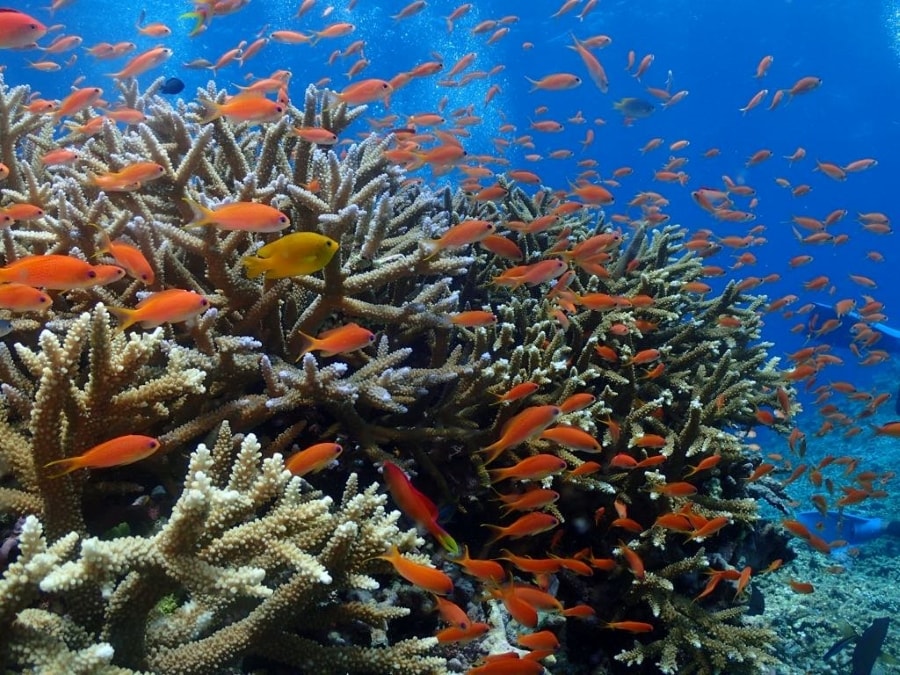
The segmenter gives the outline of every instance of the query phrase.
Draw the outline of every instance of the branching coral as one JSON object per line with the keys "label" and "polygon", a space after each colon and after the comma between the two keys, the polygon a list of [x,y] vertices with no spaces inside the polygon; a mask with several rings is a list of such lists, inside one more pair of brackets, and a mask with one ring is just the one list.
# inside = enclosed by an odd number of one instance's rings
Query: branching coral
{"label": "branching coral", "polygon": [[[288,473],[279,454],[264,460],[252,434],[236,444],[225,426],[211,449],[201,444],[191,456],[185,487],[167,522],[153,536],[112,539],[80,538],[73,532],[49,546],[39,519],[29,516],[21,534],[20,555],[0,580],[3,633],[9,636],[5,657],[19,667],[46,668],[63,658],[120,666],[98,672],[125,672],[123,668],[171,673],[217,673],[254,653],[305,671],[431,673],[442,670],[442,659],[421,654],[434,647],[433,639],[411,640],[391,646],[373,642],[386,621],[409,614],[406,608],[355,600],[356,594],[376,591],[379,585],[371,576],[386,545],[408,549],[416,544],[415,532],[401,532],[396,525],[399,513],[384,511],[385,498],[374,485],[359,493],[355,474],[350,477],[339,505]],[[102,618],[96,630],[47,609],[25,609],[38,597],[65,601],[86,588],[103,589]],[[370,625],[370,642],[358,645],[330,644],[325,632],[353,623]],[[165,615],[158,609],[171,596]]]}
{"label": "branching coral", "polygon": [[[758,514],[745,480],[753,457],[742,435],[763,408],[776,408],[782,378],[759,338],[759,300],[731,284],[713,298],[702,294],[700,258],[686,249],[681,228],[640,226],[623,236],[587,208],[557,214],[556,199],[532,196],[501,178],[506,195],[494,202],[410,183],[386,155],[392,138],[373,135],[339,153],[307,143],[291,130],[295,123],[343,132],[360,113],[309,87],[301,109],[262,126],[217,119],[205,124],[196,104],[170,103],[155,95],[157,83],[141,94],[134,85],[121,87],[121,97],[147,119],[123,129],[106,119],[94,137],[77,132],[55,140],[53,120],[23,112],[27,90],[0,88],[4,152],[19,158],[2,192],[5,200],[35,203],[47,212],[40,220],[2,232],[4,262],[50,252],[91,259],[105,243],[94,226],[139,248],[156,272],[151,291],[177,287],[204,294],[214,307],[193,323],[124,334],[113,329],[107,306],[133,306],[145,288],[135,279],[58,294],[48,315],[13,319],[17,347],[0,351],[3,397],[0,412],[0,509],[10,516],[28,514],[19,560],[9,566],[0,618],[11,628],[10,658],[39,668],[69,657],[97,667],[207,673],[251,654],[310,670],[439,671],[431,638],[375,644],[385,621],[406,613],[365,598],[386,545],[410,549],[414,535],[401,534],[372,487],[357,494],[354,476],[340,507],[285,475],[281,457],[300,443],[338,439],[344,446],[341,464],[373,478],[373,461],[396,455],[433,497],[458,507],[453,535],[475,546],[486,538],[479,525],[499,520],[481,453],[527,405],[560,405],[575,393],[595,396],[556,420],[597,438],[602,447],[587,452],[535,434],[501,454],[498,467],[538,453],[555,453],[580,474],[546,479],[564,495],[551,509],[565,527],[555,552],[606,562],[591,583],[562,574],[559,598],[587,598],[605,620],[652,619],[655,633],[633,641],[610,637],[607,647],[629,665],[652,661],[665,672],[719,669],[722,655],[740,655],[747,670],[768,662],[769,633],[749,625],[726,591],[691,604],[708,562],[736,569],[744,563]],[[153,533],[108,541],[88,537],[95,514],[81,497],[98,482],[80,473],[50,480],[43,466],[121,433],[144,433],[158,438],[169,457],[154,468],[162,483],[179,485],[167,472],[188,445],[225,421],[238,431],[256,433],[272,457],[263,461],[250,435],[237,453],[225,429],[212,450],[196,449],[170,518]],[[210,206],[245,200],[273,205],[289,216],[292,231],[316,231],[339,242],[340,249],[319,274],[267,281],[247,279],[241,260],[280,235],[191,227],[185,198]],[[486,249],[453,245],[436,252],[424,243],[473,218],[486,220],[520,249],[528,270],[547,261],[554,267],[546,277],[508,277],[510,263]],[[371,347],[332,357],[300,352],[301,337],[353,321],[378,334]],[[101,190],[95,178],[139,161],[159,163],[163,177],[127,191]],[[680,514],[698,524],[719,518],[730,543],[661,527],[657,518]],[[39,156],[61,142],[79,149],[76,165],[46,167]],[[463,327],[450,320],[458,310],[490,310],[497,322]],[[497,396],[526,381],[539,386],[527,401],[498,404]],[[517,552],[542,554],[549,533],[510,544]],[[627,535],[612,524],[616,509],[626,509],[633,524]],[[209,85],[200,103],[223,102],[225,94]],[[369,627],[363,639],[345,641],[357,622]],[[70,610],[58,613],[42,600],[64,598]],[[638,573],[625,550],[640,557],[647,574]],[[324,635],[322,616],[343,636]],[[579,254],[579,245],[594,246],[591,257]],[[716,465],[690,473],[711,456]],[[541,218],[550,228],[527,229]]]}

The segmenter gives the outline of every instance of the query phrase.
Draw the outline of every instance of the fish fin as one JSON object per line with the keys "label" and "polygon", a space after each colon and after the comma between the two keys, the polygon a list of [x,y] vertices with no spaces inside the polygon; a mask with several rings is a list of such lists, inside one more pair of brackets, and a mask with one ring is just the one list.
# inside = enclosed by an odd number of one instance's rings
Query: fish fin
{"label": "fish fin", "polygon": [[89,223],[89,225],[97,229],[100,234],[103,243],[101,247],[96,250],[92,257],[97,257],[102,254],[110,252],[111,241],[109,236],[103,227],[96,223]]}
{"label": "fish fin", "polygon": [[[207,124],[221,117],[222,113],[219,104],[215,102],[203,102],[204,114],[199,123],[202,124]],[[215,71],[214,67],[210,68]]]}
{"label": "fish fin", "polygon": [[300,351],[296,360],[298,361],[308,352],[312,349],[317,341],[315,337],[306,334],[298,330],[298,334],[300,342]]}
{"label": "fish fin", "polygon": [[67,458],[50,462],[44,465],[44,468],[62,465],[62,470],[47,477],[51,478],[57,478],[77,470],[77,469],[82,468],[79,462],[80,457],[74,457],[70,458]]}
{"label": "fish fin", "polygon": [[265,273],[270,267],[267,263],[266,259],[255,256],[246,256],[242,259],[242,263],[246,269],[246,271],[248,278],[253,279]]}
{"label": "fish fin", "polygon": [[191,209],[194,218],[184,226],[186,227],[191,227],[211,224],[210,216],[212,215],[212,211],[193,200],[184,196],[183,201],[187,203]]}
{"label": "fish fin", "polygon": [[115,316],[120,322],[117,331],[120,332],[124,332],[129,327],[137,323],[139,319],[136,316],[137,312],[133,309],[118,307],[113,307],[111,306],[106,309]]}

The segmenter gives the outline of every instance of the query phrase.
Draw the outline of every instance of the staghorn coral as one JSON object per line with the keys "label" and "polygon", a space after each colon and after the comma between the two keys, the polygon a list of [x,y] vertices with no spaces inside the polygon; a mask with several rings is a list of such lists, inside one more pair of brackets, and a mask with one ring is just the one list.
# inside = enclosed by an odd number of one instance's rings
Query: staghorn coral
{"label": "staghorn coral", "polygon": [[[290,131],[295,122],[343,131],[359,114],[309,87],[302,106],[278,122],[258,127],[221,120],[202,125],[197,104],[170,104],[154,94],[158,82],[141,94],[133,84],[120,89],[124,101],[148,115],[145,122],[123,129],[107,121],[93,138],[76,132],[54,141],[53,122],[21,112],[22,94],[0,88],[7,117],[31,120],[15,137],[18,171],[2,191],[5,200],[37,202],[47,211],[44,218],[2,233],[5,261],[50,251],[88,258],[102,245],[92,224],[141,248],[157,274],[151,289],[190,288],[210,297],[214,308],[186,329],[172,325],[128,339],[112,330],[105,306],[133,306],[142,286],[127,280],[59,295],[36,344],[3,354],[5,421],[0,447],[7,484],[0,492],[7,514],[40,513],[54,558],[77,583],[66,594],[71,612],[60,619],[33,607],[41,587],[32,582],[12,612],[58,625],[63,638],[38,648],[54,658],[76,657],[134,668],[159,667],[195,660],[203,643],[227,663],[226,641],[245,646],[247,633],[266,621],[264,584],[245,571],[305,558],[302,550],[242,551],[237,538],[255,523],[247,511],[194,552],[202,563],[190,580],[153,557],[152,580],[175,593],[176,613],[155,615],[164,594],[141,595],[144,580],[118,583],[120,629],[109,623],[104,589],[139,562],[130,557],[86,571],[104,546],[86,537],[98,509],[85,506],[81,492],[99,487],[97,475],[49,481],[40,470],[45,462],[78,453],[100,435],[141,431],[159,437],[173,465],[185,446],[223,421],[262,438],[269,453],[286,453],[301,443],[335,437],[346,447],[340,464],[372,477],[371,461],[394,455],[415,469],[428,494],[458,507],[453,534],[475,547],[486,538],[478,526],[500,520],[479,450],[496,439],[506,423],[529,404],[559,404],[573,393],[592,392],[597,401],[560,419],[602,440],[602,451],[592,456],[537,437],[504,453],[500,465],[540,452],[556,453],[574,469],[595,460],[601,467],[592,474],[551,479],[564,496],[553,508],[566,528],[556,553],[610,556],[617,566],[587,581],[563,573],[557,595],[568,603],[588,599],[604,620],[653,619],[657,631],[635,641],[604,632],[604,648],[629,664],[704,671],[725,652],[744,656],[735,673],[766,662],[771,635],[749,627],[727,590],[690,605],[701,584],[700,543],[654,525],[658,516],[688,507],[699,518],[727,517],[728,542],[720,535],[703,542],[716,566],[741,567],[749,555],[759,514],[744,479],[754,458],[742,436],[760,406],[774,406],[781,375],[759,339],[758,299],[733,286],[708,299],[687,287],[702,276],[700,259],[684,248],[681,228],[641,226],[621,237],[588,208],[558,218],[549,232],[505,232],[508,223],[552,216],[556,202],[532,196],[501,178],[509,193],[497,203],[413,184],[384,155],[392,139],[372,135],[339,154],[302,141]],[[320,274],[267,282],[245,278],[240,259],[276,236],[187,227],[186,197],[209,205],[246,199],[274,205],[288,214],[294,231],[318,231],[340,242],[340,250]],[[473,248],[447,249],[429,257],[420,243],[471,217],[487,219],[520,247],[528,264],[553,256],[566,264],[566,287],[548,292],[546,283],[503,286],[492,281],[509,266],[501,257]],[[324,645],[320,639],[261,632],[253,652],[287,663],[338,663],[341,658],[387,670],[369,645]],[[380,333],[374,346],[330,360],[309,353],[297,362],[298,332],[315,333],[351,320]],[[131,192],[103,192],[89,178],[140,160],[158,162],[166,175]],[[645,530],[625,543],[643,558],[648,580],[633,580],[609,515],[620,502]],[[189,537],[200,521],[180,520],[188,485],[167,525],[150,537],[128,538],[143,554],[166,537]],[[716,469],[691,479],[698,493],[688,498],[663,494],[666,484],[681,481],[691,464],[713,455],[722,457]],[[209,580],[210,565],[243,571],[241,598],[223,598]],[[573,245],[600,234],[611,237],[600,267],[578,261]],[[44,168],[38,156],[59,142],[79,146],[78,165]],[[498,318],[494,325],[464,329],[449,320],[460,309],[488,309]],[[531,399],[497,407],[495,396],[526,380],[541,385]],[[611,310],[596,310],[560,300],[601,292],[621,299]],[[345,599],[341,612],[356,613],[370,625],[387,617],[381,607]],[[190,581],[188,592],[213,608],[214,627],[173,588]],[[619,456],[664,462],[646,470],[618,470],[610,462]],[[542,555],[550,534],[512,543],[515,552]],[[15,337],[25,343],[43,321],[15,318]],[[662,373],[631,361],[645,350],[659,350]],[[210,465],[212,493],[228,484],[224,463]],[[431,640],[396,643],[389,653],[413,655]],[[569,230],[566,253],[549,253],[562,229]],[[200,93],[200,104],[224,97],[211,85]],[[568,629],[596,641],[596,624]],[[640,447],[642,435],[660,436],[662,447]],[[302,620],[282,607],[272,614],[302,626]],[[740,321],[737,330],[719,324],[723,314]],[[15,639],[34,646],[35,634],[23,630]],[[54,443],[33,451],[37,439],[52,435]],[[686,638],[700,644],[692,651],[677,650]],[[601,357],[596,347],[614,350],[614,362]],[[722,628],[705,640],[713,616]],[[165,483],[170,467],[155,467]],[[171,386],[187,375],[187,389]]]}
{"label": "staghorn coral", "polygon": [[[355,599],[358,594],[375,593],[380,586],[370,575],[380,564],[372,559],[393,544],[407,550],[416,544],[416,533],[397,529],[398,512],[387,512],[374,484],[360,493],[355,475],[351,475],[338,505],[286,471],[280,454],[264,460],[253,434],[237,442],[224,424],[212,449],[202,444],[191,454],[185,486],[170,518],[151,536],[112,539],[82,538],[73,532],[49,545],[39,519],[30,515],[22,529],[19,559],[0,577],[0,593],[3,657],[13,667],[47,672],[63,662],[85,672],[218,673],[254,653],[304,671],[344,673],[351,672],[435,673],[443,671],[443,659],[423,654],[434,647],[434,639],[413,639],[387,645],[378,638],[386,622],[409,614],[406,608]],[[87,587],[103,588],[102,619],[96,630],[49,609],[27,608],[36,597],[65,602]],[[370,626],[368,643],[331,643],[325,632],[353,624]]]}

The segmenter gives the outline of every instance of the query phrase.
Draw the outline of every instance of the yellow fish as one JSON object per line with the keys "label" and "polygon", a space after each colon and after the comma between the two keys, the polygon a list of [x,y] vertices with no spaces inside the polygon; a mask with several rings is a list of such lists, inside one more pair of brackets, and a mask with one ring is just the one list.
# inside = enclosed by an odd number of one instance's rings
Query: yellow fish
{"label": "yellow fish", "polygon": [[337,242],[323,235],[312,232],[297,232],[285,236],[260,248],[255,256],[247,256],[242,260],[249,278],[255,278],[264,273],[266,280],[311,274],[324,268],[336,253],[339,246]]}

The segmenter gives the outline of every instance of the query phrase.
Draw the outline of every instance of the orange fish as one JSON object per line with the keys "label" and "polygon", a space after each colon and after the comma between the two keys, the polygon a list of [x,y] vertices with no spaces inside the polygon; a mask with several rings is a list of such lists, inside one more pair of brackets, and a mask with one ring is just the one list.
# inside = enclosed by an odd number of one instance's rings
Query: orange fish
{"label": "orange fish", "polygon": [[601,451],[601,445],[595,438],[586,432],[575,427],[567,426],[559,426],[543,430],[539,437],[543,439],[550,440],[569,449],[579,451],[591,453],[596,453]]}
{"label": "orange fish", "polygon": [[338,100],[349,105],[356,105],[368,103],[382,99],[387,103],[394,89],[390,82],[384,80],[372,78],[359,81],[351,84],[335,95]]}
{"label": "orange fish", "polygon": [[208,113],[201,119],[201,124],[206,124],[222,117],[234,122],[264,123],[278,121],[285,114],[286,108],[282,103],[268,99],[253,92],[248,92],[232,96],[223,103],[212,102],[208,103]]}
{"label": "orange fish", "polygon": [[140,435],[124,435],[99,444],[77,456],[54,461],[47,463],[44,468],[52,466],[58,466],[63,470],[49,477],[54,478],[64,475],[81,468],[106,468],[130,464],[141,460],[151,455],[159,449],[160,443],[156,438]]}
{"label": "orange fish", "polygon": [[501,511],[505,511],[502,515],[507,515],[512,511],[527,511],[540,509],[548,505],[556,502],[559,498],[559,493],[553,490],[540,488],[536,488],[521,494],[500,494],[499,498],[505,504],[501,507]]}
{"label": "orange fish", "polygon": [[110,191],[130,191],[134,185],[140,186],[145,182],[163,177],[165,173],[165,167],[153,162],[136,162],[119,171],[100,175],[90,174],[91,182],[102,189]]}
{"label": "orange fish", "polygon": [[293,131],[296,136],[305,141],[319,145],[327,146],[334,145],[338,139],[337,135],[333,132],[327,129],[319,127],[294,127]]}
{"label": "orange fish", "polygon": [[582,81],[578,76],[568,73],[555,73],[543,77],[539,80],[535,80],[525,77],[533,86],[530,93],[538,90],[555,91],[570,89],[574,88],[580,85]]}
{"label": "orange fish", "polygon": [[453,590],[452,579],[443,572],[435,568],[415,562],[401,555],[396,545],[393,545],[390,552],[378,557],[391,563],[398,574],[411,583],[415,585],[438,595],[449,595]]}
{"label": "orange fish", "polygon": [[20,283],[9,283],[0,285],[0,308],[18,312],[35,311],[43,311],[51,307],[52,302],[49,296],[37,289]]}
{"label": "orange fish", "polygon": [[97,273],[93,266],[85,261],[70,256],[54,254],[26,256],[0,269],[0,283],[16,282],[29,286],[55,290],[69,290],[77,288],[86,288],[97,284]]}
{"label": "orange fish", "polygon": [[331,464],[342,453],[342,448],[339,444],[331,442],[325,442],[313,445],[292,455],[285,460],[285,468],[296,476],[304,476],[310,473],[317,473]]}
{"label": "orange fish", "polygon": [[91,106],[100,99],[103,93],[103,89],[96,87],[89,87],[76,90],[63,100],[53,114],[54,118],[58,120],[65,116],[73,115]]}
{"label": "orange fish", "polygon": [[523,459],[513,466],[500,469],[490,470],[491,484],[510,478],[525,480],[539,480],[561,472],[567,467],[567,463],[562,459],[554,455],[546,454],[540,454]]}
{"label": "orange fish", "polygon": [[258,232],[274,232],[282,230],[290,226],[290,221],[286,215],[277,209],[271,206],[254,202],[237,202],[221,205],[211,209],[201,205],[188,198],[183,199],[191,208],[195,217],[186,227],[213,225],[225,230],[240,230]]}
{"label": "orange fish", "polygon": [[143,253],[135,247],[129,244],[121,242],[112,242],[104,230],[100,226],[95,225],[100,232],[103,243],[97,253],[109,253],[115,259],[116,263],[126,271],[128,275],[135,279],[142,281],[146,285],[151,285],[155,279],[155,273]]}
{"label": "orange fish", "polygon": [[131,77],[135,77],[159,65],[168,59],[173,53],[171,49],[159,46],[146,51],[130,60],[123,69],[115,73],[109,75],[119,80]]}
{"label": "orange fish", "polygon": [[2,8],[0,12],[0,49],[18,49],[36,46],[36,42],[48,32],[46,26],[29,15],[14,9]]}
{"label": "orange fish", "polygon": [[115,307],[107,308],[120,320],[119,331],[123,331],[137,322],[144,328],[153,328],[165,323],[174,323],[183,322],[197,316],[206,310],[210,304],[208,299],[193,291],[178,289],[171,289],[163,291],[152,293],[138,303],[134,309]]}
{"label": "orange fish", "polygon": [[457,542],[438,523],[438,510],[435,504],[425,495],[413,486],[406,474],[397,465],[386,461],[383,466],[383,475],[389,491],[392,497],[403,513],[418,525],[426,529],[436,538],[443,548],[453,555],[458,555],[459,549]]}
{"label": "orange fish", "polygon": [[491,528],[495,533],[488,543],[492,544],[505,537],[516,539],[541,533],[554,528],[559,524],[559,520],[554,516],[541,512],[525,514],[509,525],[504,527],[485,523],[483,527]]}
{"label": "orange fish", "polygon": [[574,45],[570,45],[569,48],[574,49],[580,56],[592,80],[602,93],[607,93],[609,85],[608,77],[602,65],[586,46],[573,35]]}
{"label": "orange fish", "polygon": [[562,413],[557,406],[545,405],[530,407],[520,412],[508,421],[502,428],[501,438],[481,450],[488,455],[484,463],[488,464],[495,460],[504,450],[524,442],[536,436],[546,429]]}
{"label": "orange fish", "polygon": [[420,248],[425,255],[425,259],[431,258],[440,251],[457,248],[480,241],[495,231],[493,223],[483,220],[467,220],[449,228],[439,239],[427,239],[420,242]]}
{"label": "orange fish", "polygon": [[313,337],[298,331],[301,342],[301,350],[297,360],[310,351],[321,351],[323,358],[359,350],[373,343],[376,335],[355,323],[350,323],[323,332],[317,337]]}
{"label": "orange fish", "polygon": [[490,582],[497,584],[503,581],[506,577],[506,573],[502,565],[492,560],[486,560],[470,558],[467,546],[463,546],[463,554],[460,558],[454,559],[455,563],[462,567],[464,572],[485,582]]}

